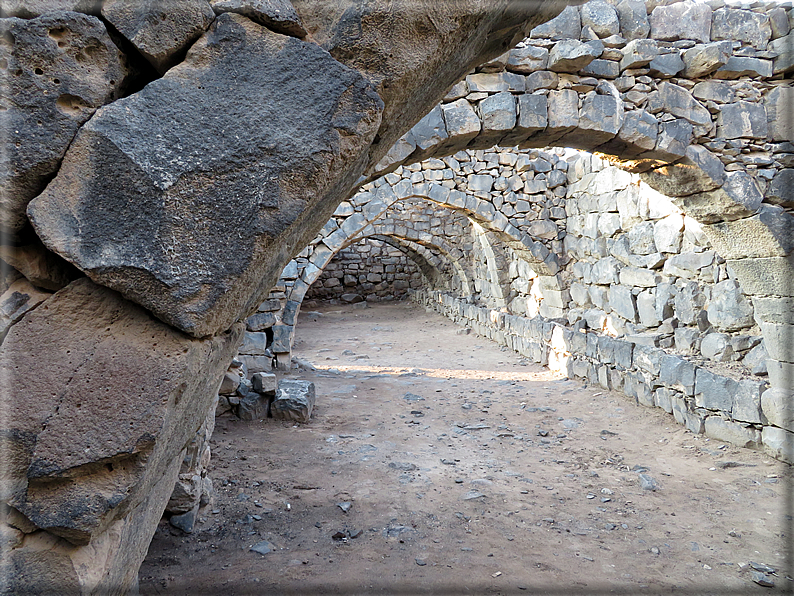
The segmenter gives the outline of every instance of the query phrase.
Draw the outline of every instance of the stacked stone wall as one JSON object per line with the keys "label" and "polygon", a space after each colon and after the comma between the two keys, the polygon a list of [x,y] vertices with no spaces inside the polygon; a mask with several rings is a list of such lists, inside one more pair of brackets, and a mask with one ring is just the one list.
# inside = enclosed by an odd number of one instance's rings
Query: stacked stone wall
{"label": "stacked stone wall", "polygon": [[306,299],[328,300],[332,303],[368,301],[373,302],[407,299],[409,288],[418,289],[426,283],[417,267],[404,252],[380,240],[366,239],[341,250],[307,292]]}

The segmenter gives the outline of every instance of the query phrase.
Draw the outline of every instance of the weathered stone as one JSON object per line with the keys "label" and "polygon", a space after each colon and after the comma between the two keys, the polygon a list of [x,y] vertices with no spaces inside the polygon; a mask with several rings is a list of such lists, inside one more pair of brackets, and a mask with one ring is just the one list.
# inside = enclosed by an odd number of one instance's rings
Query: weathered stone
{"label": "weathered stone", "polygon": [[579,39],[581,32],[581,21],[578,6],[567,6],[559,15],[545,23],[533,28],[530,33],[530,38],[553,39]]}
{"label": "weathered stone", "polygon": [[613,311],[625,319],[631,322],[637,322],[637,315],[635,298],[630,288],[620,285],[612,285],[609,291],[609,303]]}
{"label": "weathered stone", "polygon": [[251,391],[240,397],[236,412],[239,419],[246,421],[263,420],[267,418],[268,414],[269,398],[266,397],[256,392]]}
{"label": "weathered stone", "polygon": [[689,282],[675,295],[675,311],[676,315],[681,322],[688,325],[696,323],[697,317],[703,308],[705,301],[705,297],[696,282]]}
{"label": "weathered stone", "polygon": [[656,247],[654,243],[654,226],[653,222],[644,222],[631,228],[627,235],[631,252],[640,255],[646,255],[656,252]]}
{"label": "weathered stone", "polygon": [[315,388],[313,383],[307,381],[282,379],[278,383],[278,387],[275,400],[271,403],[271,411],[274,419],[291,420],[299,422],[309,422],[315,403]]}
{"label": "weathered stone", "polygon": [[765,422],[764,416],[761,410],[761,396],[766,386],[765,382],[746,379],[739,382],[737,391],[733,396],[732,416],[734,420],[757,424],[761,424]]}
{"label": "weathered stone", "polygon": [[636,39],[629,42],[622,51],[623,57],[620,61],[620,69],[622,70],[637,68],[645,66],[651,62],[659,53],[657,44],[655,40],[645,39]]}
{"label": "weathered stone", "polygon": [[765,426],[762,430],[762,439],[764,450],[776,458],[788,463],[794,463],[794,433],[772,426]]}
{"label": "weathered stone", "polygon": [[241,376],[235,372],[227,372],[224,375],[217,393],[224,395],[233,395],[239,386],[240,386]]}
{"label": "weathered stone", "polygon": [[0,341],[4,338],[9,329],[16,323],[29,311],[35,308],[52,295],[47,292],[43,292],[34,287],[27,279],[23,278],[13,282],[0,296]]}
{"label": "weathered stone", "polygon": [[667,355],[661,359],[661,365],[659,373],[659,381],[668,386],[677,389],[690,396],[694,395],[696,369],[694,364],[680,357]]}
{"label": "weathered stone", "polygon": [[704,426],[704,434],[709,437],[730,443],[736,446],[754,448],[760,447],[761,443],[761,435],[760,431],[750,426],[746,426],[733,421],[724,419],[720,416],[709,416],[705,419]]}
{"label": "weathered stone", "polygon": [[684,156],[688,147],[691,142],[693,131],[693,127],[691,123],[683,119],[676,119],[671,121],[661,122],[659,126],[659,132],[653,153],[664,159],[674,160]]}
{"label": "weathered stone", "polygon": [[794,362],[794,325],[786,323],[781,323],[758,321],[764,337],[764,342],[768,353],[771,358],[787,362]]}
{"label": "weathered stone", "polygon": [[794,393],[791,389],[777,388],[768,388],[761,396],[761,408],[769,423],[781,428],[794,432]]}
{"label": "weathered stone", "polygon": [[253,332],[263,331],[273,326],[276,322],[275,316],[270,312],[263,312],[261,313],[256,313],[247,319],[246,322],[248,330]]}
{"label": "weathered stone", "polygon": [[577,72],[591,62],[601,54],[590,45],[582,42],[576,39],[567,39],[557,42],[549,53],[548,60],[548,70],[560,73],[572,73]]}
{"label": "weathered stone", "polygon": [[547,49],[529,45],[522,48],[514,48],[509,51],[506,67],[509,71],[522,74],[527,74],[546,69],[548,62],[548,57],[549,53]]}
{"label": "weathered stone", "polygon": [[656,222],[653,227],[653,232],[654,244],[657,251],[664,253],[679,253],[684,227],[684,217],[678,214],[672,214]]}
{"label": "weathered stone", "polygon": [[7,0],[3,2],[2,10],[0,10],[0,17],[4,18],[9,17],[18,17],[26,19],[31,19],[49,12],[58,12],[65,11],[76,12],[94,15],[99,15],[101,7],[101,0]]}
{"label": "weathered stone", "polygon": [[592,146],[602,143],[614,137],[620,130],[623,123],[623,104],[620,99],[609,95],[591,95],[585,99],[579,114],[579,130],[584,141]]}
{"label": "weathered stone", "polygon": [[[685,67],[681,75],[690,78],[700,78],[709,75],[728,62],[732,54],[731,42],[713,42],[715,43],[698,44],[691,48],[684,51],[682,56]],[[708,85],[710,82],[698,83]]]}
{"label": "weathered stone", "polygon": [[620,31],[620,24],[614,7],[603,0],[592,0],[580,6],[580,15],[582,27],[590,27],[593,32],[600,38],[608,37],[612,35],[617,35]]}
{"label": "weathered stone", "polygon": [[794,249],[794,217],[784,211],[781,206],[762,204],[756,214],[750,217],[728,222],[719,222],[703,228],[715,249],[724,259],[735,259],[751,257],[764,257],[785,256]]}
{"label": "weathered stone", "polygon": [[548,124],[548,130],[551,132],[565,132],[574,128],[578,125],[579,120],[578,109],[578,94],[572,90],[563,90],[559,91],[551,91],[548,96],[547,112]]}
{"label": "weathered stone", "polygon": [[254,391],[261,394],[275,394],[277,387],[277,379],[275,374],[259,372],[253,374],[251,379]]}
{"label": "weathered stone", "polygon": [[646,327],[657,327],[661,322],[657,314],[656,307],[655,290],[651,289],[637,295],[636,299],[638,315],[640,324]]}
{"label": "weathered stone", "polygon": [[703,357],[714,361],[721,362],[730,361],[733,355],[733,352],[729,335],[721,333],[710,333],[702,339],[700,346],[700,350]]}
{"label": "weathered stone", "polygon": [[736,56],[732,56],[726,63],[714,72],[713,77],[719,79],[737,79],[744,76],[755,77],[762,77],[767,78],[772,76],[773,72],[773,66],[772,61],[758,58]]}
{"label": "weathered stone", "polygon": [[720,331],[737,331],[741,329],[751,327],[754,323],[752,306],[749,300],[744,296],[735,280],[729,279],[715,285],[712,291],[712,299],[707,309],[709,322]]}
{"label": "weathered stone", "polygon": [[[219,332],[260,303],[284,266],[283,257],[256,248],[263,242],[305,244],[323,223],[363,168],[360,151],[368,145],[379,124],[380,100],[358,74],[340,65],[313,44],[273,33],[240,16],[226,13],[217,18],[211,31],[192,47],[185,62],[139,92],[102,109],[78,134],[55,181],[29,207],[29,214],[46,245],[102,283],[141,303],[162,319],[197,337]],[[229,250],[228,237],[238,237],[239,221],[246,221],[247,233]],[[229,79],[228,69],[242,69],[248,76]],[[303,76],[278,77],[293,68],[302,68]],[[271,123],[266,127],[250,127],[252,117]],[[317,161],[319,148],[323,148],[323,164]],[[86,167],[97,173],[87,179]],[[287,227],[300,217],[302,225]],[[152,135],[140,134],[152,126]],[[69,222],[80,221],[79,229]]]}
{"label": "weathered stone", "polygon": [[616,8],[620,26],[620,33],[628,41],[646,37],[650,31],[650,25],[647,14],[645,2],[637,0],[622,0]]}
{"label": "weathered stone", "polygon": [[714,410],[721,410],[729,413],[732,408],[732,397],[738,389],[738,383],[732,379],[715,374],[702,368],[698,368],[696,372],[695,391],[695,402],[698,407]]}
{"label": "weathered stone", "polygon": [[683,253],[674,255],[666,261],[663,270],[665,274],[679,277],[690,278],[695,277],[699,274],[699,270],[712,264],[714,260],[715,255],[713,251],[705,251],[698,253]]}
{"label": "weathered stone", "polygon": [[731,221],[741,218],[750,216],[757,212],[761,205],[763,199],[763,195],[755,179],[744,171],[733,171],[726,174],[722,187],[715,190],[677,198],[674,201],[684,212],[703,223],[715,223],[721,221]]}
{"label": "weathered stone", "polygon": [[769,45],[769,50],[777,55],[773,64],[773,73],[777,74],[790,71],[794,65],[794,32],[773,41]]}
{"label": "weathered stone", "polygon": [[581,74],[599,78],[614,79],[620,75],[620,70],[619,63],[612,60],[599,59],[595,59],[586,66],[580,71]]}
{"label": "weathered stone", "polygon": [[618,275],[620,268],[620,263],[615,258],[610,256],[599,260],[593,265],[592,272],[592,283],[606,285],[619,283],[619,279]]}
{"label": "weathered stone", "polygon": [[651,13],[650,18],[651,35],[654,39],[670,41],[682,39],[694,40],[706,43],[711,40],[712,10],[707,4],[686,0],[666,6],[656,6]]}
{"label": "weathered stone", "polygon": [[790,168],[779,170],[767,188],[765,198],[767,201],[783,207],[794,207],[794,169]]}
{"label": "weathered stone", "polygon": [[620,270],[620,283],[627,286],[644,287],[652,288],[657,286],[661,280],[661,276],[651,270],[632,267],[625,267]]}
{"label": "weathered stone", "polygon": [[467,85],[471,93],[481,92],[490,93],[497,93],[505,91],[522,92],[525,90],[525,77],[511,73],[499,72],[501,73],[481,73],[469,75],[466,78]]}
{"label": "weathered stone", "polygon": [[768,374],[766,363],[768,356],[763,341],[747,352],[742,359],[742,363],[755,375],[760,376],[764,376]]}
{"label": "weathered stone", "polygon": [[79,127],[88,120],[98,107],[116,98],[128,72],[123,55],[113,43],[101,21],[94,17],[75,13],[55,13],[28,20],[0,19],[0,33],[5,41],[0,52],[4,66],[3,84],[0,88],[0,98],[4,107],[0,121],[0,129],[4,142],[4,151],[0,152],[0,233],[15,236],[27,223],[25,209],[29,201],[43,190],[59,166],[62,158]]}
{"label": "weathered stone", "polygon": [[[526,77],[526,93],[532,93],[540,89],[554,89],[558,86],[559,76],[558,74],[548,71],[538,71],[540,72],[535,72]],[[518,98],[520,102],[523,96]]]}
{"label": "weathered stone", "polygon": [[753,11],[729,8],[721,8],[713,12],[711,37],[714,41],[723,40],[740,41],[743,45],[748,44],[759,50],[766,50],[772,34],[769,19],[767,15]]}
{"label": "weathered stone", "polygon": [[648,66],[650,70],[650,75],[662,78],[669,78],[675,76],[685,68],[685,64],[679,54],[676,51],[675,53],[663,54],[658,56],[651,61]]}
{"label": "weathered stone", "polygon": [[306,32],[297,13],[289,0],[211,0],[212,9],[217,15],[226,12],[231,12],[243,15],[264,26],[276,32],[301,38],[306,37]]}
{"label": "weathered stone", "polygon": [[692,90],[693,95],[698,99],[704,101],[714,101],[720,103],[730,103],[735,101],[736,95],[730,83],[714,80],[708,80],[697,83]]}
{"label": "weathered stone", "polygon": [[763,105],[744,101],[723,105],[718,118],[718,132],[719,136],[730,139],[743,138],[765,139],[767,135],[767,115]]}
{"label": "weathered stone", "polygon": [[[140,308],[122,299],[118,294],[84,279],[72,283],[14,326],[2,346],[2,361],[8,375],[13,370],[37,370],[37,375],[15,375],[15,393],[40,396],[35,400],[15,400],[14,408],[7,408],[4,436],[8,481],[2,498],[25,514],[35,525],[86,549],[70,553],[75,560],[102,547],[108,536],[100,531],[110,526],[122,532],[117,536],[128,548],[110,550],[93,580],[99,592],[131,585],[176,480],[183,449],[205,419],[215,399],[219,382],[238,344],[242,329],[238,324],[230,332],[208,340],[194,340],[157,321]],[[123,386],[127,400],[108,399]],[[78,439],[79,449],[63,449]],[[22,549],[35,552],[34,545]]]}
{"label": "weathered stone", "polygon": [[432,110],[421,119],[411,130],[412,137],[415,142],[418,149],[425,150],[434,148],[447,138],[449,135],[445,125],[441,106],[435,106]]}
{"label": "weathered stone", "polygon": [[643,110],[636,110],[625,113],[622,127],[618,134],[618,138],[631,146],[635,147],[639,150],[652,150],[655,146],[658,133],[658,121],[653,115],[649,114]]}
{"label": "weathered stone", "polygon": [[763,295],[794,296],[794,288],[790,282],[794,273],[794,254],[787,257],[749,258],[728,261],[729,266],[733,269],[746,294],[753,295]]}
{"label": "weathered stone", "polygon": [[517,117],[516,110],[516,102],[512,94],[505,91],[488,97],[479,103],[482,116],[483,128],[483,132],[505,132],[510,130],[515,126]]}
{"label": "weathered stone", "polygon": [[102,7],[102,16],[109,22],[162,74],[176,63],[181,55],[194,41],[198,39],[211,24],[215,16],[207,0],[145,0],[138,2],[129,2],[125,0],[105,0]]}
{"label": "weathered stone", "polygon": [[659,97],[666,111],[674,115],[684,119],[706,131],[711,127],[712,122],[711,115],[705,107],[692,97],[689,91],[677,85],[665,81],[658,84]]}
{"label": "weathered stone", "polygon": [[676,350],[683,354],[690,355],[699,352],[699,331],[696,329],[685,327],[678,327],[674,332]]}
{"label": "weathered stone", "polygon": [[786,35],[790,32],[791,27],[785,9],[779,7],[771,9],[767,14],[770,22],[771,34],[772,39],[777,39]]}

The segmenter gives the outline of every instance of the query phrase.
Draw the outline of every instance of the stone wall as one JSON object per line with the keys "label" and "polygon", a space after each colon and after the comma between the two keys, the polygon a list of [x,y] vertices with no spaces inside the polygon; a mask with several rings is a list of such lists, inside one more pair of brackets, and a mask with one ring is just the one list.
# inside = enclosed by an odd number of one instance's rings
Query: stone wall
{"label": "stone wall", "polygon": [[256,337],[247,347],[252,366],[269,367],[268,350],[283,343],[277,316],[286,285],[277,279],[290,259],[317,234],[340,202],[352,194],[359,178],[469,70],[503,52],[565,7],[563,1],[461,0],[441,13],[432,8],[434,28],[427,27],[430,8],[395,11],[389,3],[257,1],[180,0],[170,3],[129,0],[10,0],[0,7],[0,135],[4,144],[0,157],[0,377],[2,384],[0,520],[0,592],[123,594],[134,587],[138,567],[168,501],[174,514],[205,499],[206,443],[218,388],[239,345],[245,318]]}
{"label": "stone wall", "polygon": [[365,239],[340,251],[307,292],[306,299],[328,300],[332,303],[353,303],[365,300],[375,302],[407,299],[409,289],[418,289],[426,284],[419,269],[402,250],[393,247],[383,240]]}
{"label": "stone wall", "polygon": [[[568,375],[581,377],[627,393],[644,404],[661,406],[694,431],[745,446],[766,448],[777,457],[786,457],[784,447],[793,440],[786,405],[767,381],[765,340],[751,299],[744,291],[731,266],[715,250],[700,225],[666,197],[645,184],[638,174],[631,174],[592,154],[571,150],[538,151],[494,147],[490,150],[465,150],[452,157],[402,167],[363,188],[294,263],[296,281],[287,294],[287,305],[319,269],[312,265],[316,249],[327,250],[329,239],[337,230],[346,230],[354,239],[371,234],[402,234],[415,225],[400,205],[424,202],[445,234],[417,236],[424,244],[453,257],[458,265],[446,271],[462,271],[470,279],[453,290],[429,287],[413,294],[417,300],[468,326]],[[541,251],[535,257],[520,240],[527,237],[556,257],[553,276]],[[682,388],[675,379],[678,374],[690,374],[692,382]],[[718,394],[739,395],[728,405]],[[506,220],[505,232],[498,234],[497,220]],[[455,227],[446,222],[468,220],[469,224]],[[563,339],[552,340],[552,330]],[[624,354],[618,362],[611,353]]]}

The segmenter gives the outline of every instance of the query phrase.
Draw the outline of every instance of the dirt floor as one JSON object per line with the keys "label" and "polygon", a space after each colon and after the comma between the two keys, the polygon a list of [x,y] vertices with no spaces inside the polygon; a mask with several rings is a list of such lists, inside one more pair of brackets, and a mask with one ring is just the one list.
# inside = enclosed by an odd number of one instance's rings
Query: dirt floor
{"label": "dirt floor", "polygon": [[[294,355],[317,366],[318,371],[294,371],[289,375],[314,381],[318,400],[311,423],[301,425],[272,420],[245,422],[226,416],[217,419],[210,472],[217,492],[191,535],[161,523],[140,573],[141,594],[667,594],[760,594],[791,590],[793,584],[784,571],[790,469],[760,452],[734,448],[689,432],[660,410],[637,406],[625,396],[561,378],[475,334],[463,335],[453,323],[408,302],[367,307],[324,307],[301,314]],[[774,589],[753,583],[751,562],[775,567]],[[273,551],[263,555],[250,550],[255,544]],[[643,479],[657,490],[641,488]]]}

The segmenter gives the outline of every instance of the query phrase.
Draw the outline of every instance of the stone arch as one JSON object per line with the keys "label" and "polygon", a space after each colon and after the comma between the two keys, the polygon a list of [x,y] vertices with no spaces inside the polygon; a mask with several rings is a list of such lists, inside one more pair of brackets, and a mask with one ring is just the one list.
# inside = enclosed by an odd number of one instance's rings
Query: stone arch
{"label": "stone arch", "polygon": [[[536,29],[523,44],[454,85],[442,102],[402,137],[369,174],[370,181],[403,165],[434,157],[450,156],[463,149],[484,149],[497,144],[522,148],[568,147],[610,156],[619,167],[639,174],[650,187],[673,199],[684,213],[702,225],[707,238],[728,263],[755,306],[757,319],[769,347],[772,386],[790,390],[794,387],[794,320],[790,315],[794,301],[794,197],[791,190],[794,179],[791,144],[794,140],[794,88],[786,75],[792,73],[791,32],[769,33],[772,6],[756,11],[744,8],[704,9],[696,33],[662,29],[666,18],[674,21],[684,2],[653,8],[658,17],[656,30],[647,23],[642,31],[624,31],[624,23],[616,22],[616,35],[585,38],[580,21],[573,38],[560,17]],[[733,21],[768,23],[734,45],[726,23],[728,9]],[[550,264],[556,265],[553,256],[534,253],[534,257]],[[668,40],[695,40],[680,47]],[[460,202],[452,192],[444,201]]]}

